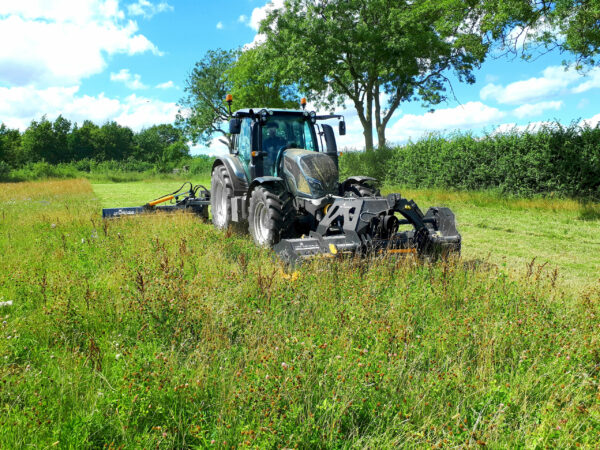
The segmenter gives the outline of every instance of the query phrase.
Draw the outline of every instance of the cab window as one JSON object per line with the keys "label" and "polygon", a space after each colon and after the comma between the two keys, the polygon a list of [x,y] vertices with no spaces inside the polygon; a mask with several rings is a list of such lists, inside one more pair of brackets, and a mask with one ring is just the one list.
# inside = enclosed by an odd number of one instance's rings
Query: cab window
{"label": "cab window", "polygon": [[240,133],[238,139],[238,151],[241,158],[246,162],[250,160],[251,142],[251,119],[245,117],[242,122]]}

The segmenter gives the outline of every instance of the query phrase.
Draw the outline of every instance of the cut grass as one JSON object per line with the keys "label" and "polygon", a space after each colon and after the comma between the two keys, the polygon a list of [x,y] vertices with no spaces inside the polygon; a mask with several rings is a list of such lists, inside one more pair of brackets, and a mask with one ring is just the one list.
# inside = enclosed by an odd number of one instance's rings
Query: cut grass
{"label": "cut grass", "polygon": [[[599,378],[600,358],[600,285],[576,295],[557,286],[552,271],[535,264],[509,278],[506,270],[464,258],[447,264],[426,265],[410,259],[346,260],[316,260],[299,268],[297,274],[288,275],[270,253],[256,248],[248,238],[218,231],[189,214],[159,214],[100,221],[99,203],[87,181],[0,185],[0,301],[13,301],[13,305],[0,308],[0,447],[167,447],[342,447],[375,448],[488,445],[495,448],[596,446],[600,428]],[[22,191],[36,192],[23,198]]]}
{"label": "cut grass", "polygon": [[482,259],[512,270],[523,271],[533,258],[540,264],[545,264],[552,270],[557,269],[560,283],[572,290],[579,292],[600,282],[600,215],[596,216],[595,212],[600,211],[600,205],[576,200],[540,198],[526,199],[512,198],[493,193],[481,192],[457,192],[437,190],[415,190],[393,187],[387,188],[383,192],[402,192],[404,196],[414,199],[422,207],[433,205],[451,207],[457,218],[458,228],[463,238],[462,253],[466,259]]}

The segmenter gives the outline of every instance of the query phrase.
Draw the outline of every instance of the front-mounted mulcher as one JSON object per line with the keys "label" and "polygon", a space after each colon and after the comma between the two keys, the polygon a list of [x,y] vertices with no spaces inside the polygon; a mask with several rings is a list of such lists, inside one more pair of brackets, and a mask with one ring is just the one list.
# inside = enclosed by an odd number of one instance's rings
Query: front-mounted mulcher
{"label": "front-mounted mulcher", "polygon": [[[216,158],[212,168],[210,193],[205,187],[189,185],[189,190],[180,190],[149,203],[143,207],[104,209],[103,217],[135,214],[152,210],[189,210],[207,219],[210,203],[213,225],[220,230],[230,227],[249,232],[257,245],[272,248],[284,261],[292,263],[304,258],[320,255],[411,253],[430,258],[460,253],[461,237],[457,230],[455,216],[449,208],[433,206],[424,214],[414,201],[405,199],[399,194],[381,195],[373,178],[358,175],[339,182],[337,143],[332,126],[321,121],[338,120],[338,133],[343,136],[346,130],[344,119],[341,115],[319,115],[305,110],[306,100],[302,99],[302,110],[270,109],[243,109],[232,113],[229,125],[231,139],[230,154]],[[168,200],[174,203],[164,206],[158,204]],[[228,96],[227,100],[231,109],[232,97]]]}

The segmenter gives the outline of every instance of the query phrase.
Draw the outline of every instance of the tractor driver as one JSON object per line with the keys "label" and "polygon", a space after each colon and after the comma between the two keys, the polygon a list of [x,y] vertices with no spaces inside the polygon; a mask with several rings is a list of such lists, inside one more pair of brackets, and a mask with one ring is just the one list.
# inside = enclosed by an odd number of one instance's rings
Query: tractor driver
{"label": "tractor driver", "polygon": [[287,141],[283,138],[277,135],[277,131],[279,127],[278,123],[274,121],[269,121],[266,125],[267,133],[267,137],[263,139],[263,151],[267,153],[267,157],[273,165],[277,156],[277,152],[284,146],[287,144]]}

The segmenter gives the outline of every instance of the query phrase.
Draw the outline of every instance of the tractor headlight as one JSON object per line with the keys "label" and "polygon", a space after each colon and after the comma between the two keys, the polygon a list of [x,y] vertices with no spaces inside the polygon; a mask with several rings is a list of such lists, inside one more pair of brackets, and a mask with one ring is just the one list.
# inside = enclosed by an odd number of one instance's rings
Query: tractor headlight
{"label": "tractor headlight", "polygon": [[262,109],[259,113],[260,121],[262,125],[266,124],[268,117],[268,112],[266,109]]}
{"label": "tractor headlight", "polygon": [[311,111],[309,115],[310,115],[310,120],[312,124],[315,124],[317,120],[316,117],[316,113],[315,111]]}
{"label": "tractor headlight", "polygon": [[311,193],[316,196],[321,197],[319,196],[325,195],[325,190],[322,182],[317,179],[307,176],[305,176],[307,182],[310,187]]}

